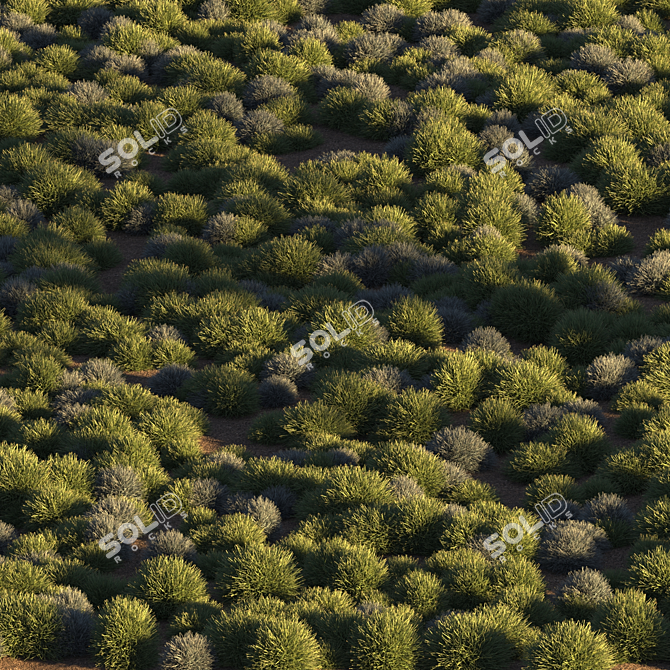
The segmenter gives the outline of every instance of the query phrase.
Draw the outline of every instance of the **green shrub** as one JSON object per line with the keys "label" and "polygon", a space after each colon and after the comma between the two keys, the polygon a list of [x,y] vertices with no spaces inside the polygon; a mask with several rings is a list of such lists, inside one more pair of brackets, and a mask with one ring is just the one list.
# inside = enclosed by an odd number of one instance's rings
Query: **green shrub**
{"label": "green shrub", "polygon": [[546,341],[555,324],[562,312],[563,308],[554,291],[538,281],[502,287],[494,292],[491,299],[491,323],[507,337],[518,339],[525,342],[538,343]]}
{"label": "green shrub", "polygon": [[480,141],[472,136],[464,125],[457,118],[444,116],[428,120],[421,124],[414,132],[406,150],[406,158],[416,173],[422,176],[429,172],[449,165],[464,164],[474,168],[478,168],[482,160],[484,148]]}
{"label": "green shrub", "polygon": [[516,408],[523,409],[534,403],[554,402],[556,403],[567,400],[569,395],[557,374],[549,369],[541,367],[530,361],[522,361],[503,368],[499,371],[498,378],[494,388],[496,396],[509,399]]}
{"label": "green shrub", "polygon": [[500,663],[509,664],[519,652],[528,634],[527,625],[519,614],[504,605],[496,608],[484,608],[471,612],[453,612],[438,620],[435,626],[429,629],[426,639],[426,657],[430,659],[431,667],[447,670],[466,667],[491,668],[498,667]]}
{"label": "green shrub", "polygon": [[594,311],[581,307],[579,309],[568,311],[557,321],[551,337],[551,343],[568,361],[572,365],[588,365],[596,357],[607,353],[607,346],[612,338],[612,331],[610,325],[610,321],[602,311]]}
{"label": "green shrub", "polygon": [[227,600],[254,598],[265,595],[281,598],[291,598],[297,595],[301,582],[300,573],[290,552],[278,546],[251,545],[246,547],[235,547],[232,551],[222,555],[216,581],[218,587],[223,597]]}
{"label": "green shrub", "polygon": [[391,399],[387,407],[386,416],[382,419],[378,434],[383,439],[397,439],[420,443],[425,443],[433,433],[450,421],[445,407],[437,396],[425,389],[417,390],[410,388],[403,391],[396,397]]}
{"label": "green shrub", "polygon": [[484,400],[471,414],[471,428],[491,444],[497,453],[505,453],[517,447],[525,435],[525,426],[522,419],[522,412],[507,398],[490,397]]}
{"label": "green shrub", "polygon": [[258,390],[255,378],[249,373],[226,365],[220,366],[210,365],[198,371],[179,391],[187,398],[193,393],[193,399],[203,403],[206,411],[218,416],[231,417],[247,416],[256,412],[259,408]]}
{"label": "green shrub", "polygon": [[319,249],[315,244],[299,236],[277,238],[260,245],[249,260],[247,265],[249,273],[255,275],[259,280],[271,284],[281,284],[299,288],[309,282],[314,274],[321,256]]}
{"label": "green shrub", "polygon": [[17,658],[52,660],[60,659],[65,651],[63,638],[64,628],[63,621],[55,603],[32,593],[5,593],[0,596],[0,634],[3,641],[2,652]]}
{"label": "green shrub", "polygon": [[582,200],[575,195],[562,192],[548,197],[543,207],[536,231],[538,239],[546,244],[568,244],[580,250],[586,250],[589,245],[591,226],[591,219],[588,211]]}
{"label": "green shrub", "polygon": [[508,109],[513,113],[523,117],[534,111],[549,101],[555,89],[552,79],[546,72],[535,66],[524,63],[520,63],[511,67],[502,78],[501,82],[496,91],[496,101],[495,105],[497,109]]}
{"label": "green shrub", "polygon": [[387,574],[387,568],[384,560],[377,558],[373,550],[361,545],[353,545],[341,538],[336,537],[322,542],[314,549],[308,553],[303,562],[303,572],[306,584],[312,586],[327,586],[333,589],[340,589],[358,599],[364,598],[366,593],[379,587],[385,579]]}
{"label": "green shrub", "polygon": [[118,596],[105,602],[93,634],[91,649],[97,660],[111,670],[137,670],[151,666],[158,661],[158,642],[156,620],[148,605],[139,600],[122,596]]}
{"label": "green shrub", "polygon": [[208,599],[206,580],[198,569],[180,557],[161,555],[144,562],[139,569],[138,576],[133,588],[138,597],[148,604],[159,619],[165,619],[176,612],[184,603],[203,601]]}
{"label": "green shrub", "polygon": [[597,607],[594,619],[594,628],[604,633],[620,661],[636,663],[668,657],[667,623],[659,611],[654,600],[647,600],[647,596],[642,591],[627,589],[616,593]]}
{"label": "green shrub", "polygon": [[463,411],[471,408],[479,398],[483,376],[482,368],[475,355],[471,352],[448,352],[440,367],[435,371],[432,383],[434,388],[435,395],[442,401],[447,408],[454,411]]}
{"label": "green shrub", "polygon": [[439,458],[422,447],[404,442],[397,441],[380,444],[371,457],[366,459],[366,466],[379,471],[390,477],[401,475],[408,475],[418,482],[428,496],[437,496],[445,486],[446,480],[443,467]]}
{"label": "green shrub", "polygon": [[185,195],[173,193],[167,193],[160,196],[156,201],[156,208],[154,216],[154,226],[179,226],[185,229],[190,235],[200,235],[208,218],[207,203],[201,195]]}
{"label": "green shrub", "polygon": [[615,661],[614,654],[605,637],[602,633],[595,633],[588,623],[567,621],[548,625],[540,635],[538,641],[532,645],[529,651],[529,668],[533,670],[552,670],[559,667],[564,668],[590,670],[606,670],[614,665]]}
{"label": "green shrub", "polygon": [[38,136],[42,128],[42,122],[39,114],[30,103],[27,98],[4,90],[0,95],[0,109],[2,113],[0,124],[0,139],[11,138],[9,137],[32,139]]}
{"label": "green shrub", "polygon": [[410,670],[415,667],[415,663],[418,656],[419,646],[418,624],[416,614],[409,608],[398,608],[375,611],[363,619],[354,630],[351,651],[353,666],[357,670],[380,670],[384,668],[391,670]]}

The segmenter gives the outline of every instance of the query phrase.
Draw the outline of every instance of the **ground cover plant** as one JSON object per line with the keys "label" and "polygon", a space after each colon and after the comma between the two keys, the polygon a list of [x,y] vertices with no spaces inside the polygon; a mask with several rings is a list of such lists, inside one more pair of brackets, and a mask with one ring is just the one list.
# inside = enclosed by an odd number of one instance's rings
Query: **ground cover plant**
{"label": "ground cover plant", "polygon": [[670,307],[670,6],[667,1],[321,0],[8,0],[0,5],[0,655],[36,668],[51,660],[115,670],[606,670],[620,663],[670,663]]}

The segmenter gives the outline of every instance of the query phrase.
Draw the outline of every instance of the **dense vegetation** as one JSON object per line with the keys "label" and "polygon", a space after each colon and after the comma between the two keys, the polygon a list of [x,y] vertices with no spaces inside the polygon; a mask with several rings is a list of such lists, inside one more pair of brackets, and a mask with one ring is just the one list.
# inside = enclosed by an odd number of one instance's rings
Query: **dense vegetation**
{"label": "dense vegetation", "polygon": [[[663,0],[352,0],[6,0],[0,14],[0,656],[52,660],[89,656],[107,670],[240,670],[496,670],[520,659],[528,670],[605,670],[620,662],[670,661],[670,308],[670,172],[670,4]],[[483,543],[523,517],[531,526],[539,521],[535,505],[557,492],[567,500],[567,513],[495,560]],[[496,173],[484,158],[520,134],[539,138],[537,121],[558,108],[570,125]],[[318,330],[348,328],[344,312],[361,299],[374,307],[374,318],[301,365],[290,349]],[[157,500],[181,499],[186,518],[125,543],[109,559],[100,544],[151,525]],[[379,153],[330,150],[338,131],[379,144]],[[282,158],[319,147],[323,152],[289,170]],[[123,266],[124,243],[141,238],[142,256]],[[202,449],[215,416],[220,448]],[[655,231],[641,242],[634,228],[647,220]],[[485,480],[492,470],[505,477],[505,492]],[[167,108],[176,109],[185,127],[168,127]],[[613,549],[626,548],[625,566],[612,567]],[[548,594],[550,574],[561,575],[559,588]],[[123,272],[120,285],[109,286],[113,267]]]}

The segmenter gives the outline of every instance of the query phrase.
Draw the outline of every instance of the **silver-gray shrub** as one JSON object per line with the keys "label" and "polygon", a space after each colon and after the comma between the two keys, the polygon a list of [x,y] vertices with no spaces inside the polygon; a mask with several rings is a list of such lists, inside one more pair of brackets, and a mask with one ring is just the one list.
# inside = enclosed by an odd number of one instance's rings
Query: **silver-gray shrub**
{"label": "silver-gray shrub", "polygon": [[133,467],[121,465],[112,465],[99,470],[96,477],[95,486],[96,493],[99,497],[114,496],[124,496],[130,498],[137,498],[145,501],[147,493],[146,485]]}
{"label": "silver-gray shrub", "polygon": [[467,472],[475,472],[482,468],[490,467],[494,456],[492,446],[476,433],[463,426],[441,428],[426,445],[426,449],[436,454],[445,460],[457,464]]}
{"label": "silver-gray shrub", "polygon": [[626,384],[637,379],[639,375],[638,370],[633,360],[623,355],[608,354],[595,358],[587,368],[586,373],[586,386],[588,394],[595,400],[609,400]]}
{"label": "silver-gray shrub", "polygon": [[160,666],[161,670],[212,670],[215,658],[211,644],[206,636],[192,631],[176,635],[168,640],[163,648]]}

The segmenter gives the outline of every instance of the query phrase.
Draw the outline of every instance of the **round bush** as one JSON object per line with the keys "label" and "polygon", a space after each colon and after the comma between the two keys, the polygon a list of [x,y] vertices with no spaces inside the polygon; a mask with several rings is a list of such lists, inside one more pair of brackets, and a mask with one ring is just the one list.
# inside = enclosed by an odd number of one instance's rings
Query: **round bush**
{"label": "round bush", "polygon": [[628,383],[637,379],[638,371],[633,360],[623,355],[610,354],[595,358],[586,370],[586,385],[589,395],[596,400],[609,400]]}
{"label": "round bush", "polygon": [[576,619],[591,620],[597,606],[609,599],[612,594],[612,589],[608,581],[601,572],[588,568],[580,568],[582,569],[570,572],[560,589],[557,598],[557,606],[565,616]]}
{"label": "round bush", "polygon": [[358,670],[377,670],[384,668],[391,670],[410,670],[414,668],[419,648],[417,617],[411,609],[398,608],[375,611],[364,617],[354,630],[351,651],[353,662],[352,667]]}
{"label": "round bush", "polygon": [[426,446],[428,450],[435,453],[445,460],[454,462],[468,472],[476,472],[481,468],[486,469],[492,465],[493,456],[492,447],[478,434],[462,426],[444,428],[437,432]]}
{"label": "round bush", "polygon": [[258,668],[296,670],[317,670],[322,667],[320,646],[314,634],[308,625],[300,620],[288,618],[269,618],[260,624],[254,641],[251,645],[247,654],[247,662],[251,668]]}
{"label": "round bush", "polygon": [[555,522],[555,528],[547,528],[542,539],[537,559],[541,566],[552,572],[568,572],[582,567],[599,568],[602,559],[601,550],[610,546],[607,537],[603,530],[587,522],[570,520]]}
{"label": "round bush", "polygon": [[647,600],[647,596],[642,592],[634,589],[627,589],[617,592],[598,605],[593,621],[594,628],[604,633],[620,661],[636,663],[666,658],[670,650],[670,642],[668,642],[668,624],[657,608],[655,600]]}
{"label": "round bush", "polygon": [[158,662],[158,641],[156,620],[148,605],[140,600],[123,596],[117,596],[106,601],[99,613],[99,618],[95,629],[91,648],[97,660],[112,670],[140,670],[152,666]]}
{"label": "round bush", "polygon": [[563,306],[553,290],[537,281],[501,287],[493,293],[489,310],[491,322],[504,336],[532,343],[540,343],[546,341],[556,322],[563,311]]}
{"label": "round bush", "polygon": [[187,632],[176,635],[168,640],[163,649],[160,666],[161,670],[212,670],[214,662],[211,645],[207,637],[192,631]]}
{"label": "round bush", "polygon": [[268,409],[280,408],[296,403],[299,397],[297,385],[288,377],[276,375],[271,375],[263,380],[258,387],[259,398],[262,407]]}
{"label": "round bush", "polygon": [[490,327],[479,327],[470,332],[460,345],[460,349],[466,352],[481,349],[492,351],[505,358],[511,357],[512,353],[509,343],[506,339],[496,328]]}
{"label": "round bush", "polygon": [[300,572],[294,561],[292,553],[278,546],[251,545],[246,547],[236,547],[222,556],[220,562],[220,568],[215,582],[225,600],[234,600],[248,598],[256,598],[263,595],[281,598],[290,598],[297,595],[300,584]]}
{"label": "round bush", "polygon": [[524,439],[525,429],[521,411],[514,406],[511,401],[505,398],[490,397],[483,401],[471,414],[471,428],[482,437],[487,443],[491,444],[495,452],[501,454],[505,453],[516,447]]}
{"label": "round bush", "polygon": [[560,668],[567,670],[607,670],[615,664],[615,658],[612,650],[603,634],[594,632],[588,623],[572,621],[567,621],[548,625],[530,649],[528,666],[529,670],[556,670]]}

